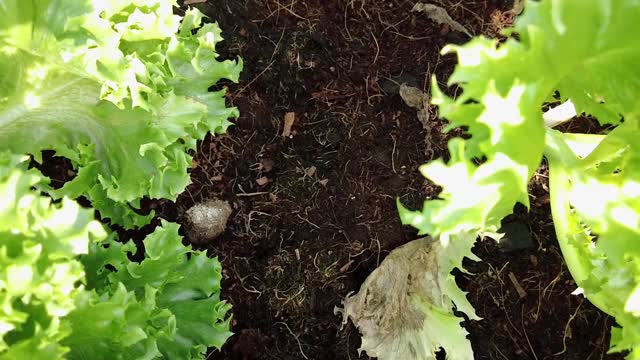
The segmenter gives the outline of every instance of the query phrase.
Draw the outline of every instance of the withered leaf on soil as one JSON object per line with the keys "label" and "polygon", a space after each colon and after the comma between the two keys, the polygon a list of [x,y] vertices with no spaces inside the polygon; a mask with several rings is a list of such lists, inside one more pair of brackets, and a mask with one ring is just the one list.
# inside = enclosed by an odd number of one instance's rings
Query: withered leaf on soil
{"label": "withered leaf on soil", "polygon": [[344,308],[334,310],[343,314],[343,324],[350,319],[362,334],[361,350],[380,360],[435,360],[437,351],[443,347],[449,360],[468,360],[473,358],[470,342],[466,337],[467,333],[460,325],[463,320],[454,313],[453,308],[468,315],[470,319],[479,319],[463,293],[457,286],[454,277],[449,274],[454,267],[461,267],[462,258],[466,256],[473,260],[478,260],[470,251],[475,241],[475,234],[465,234],[452,240],[447,246],[429,237],[415,240],[393,250],[377,268],[367,278],[356,295],[348,295],[343,302]]}
{"label": "withered leaf on soil", "polygon": [[406,105],[411,107],[417,110],[418,119],[422,124],[425,129],[429,129],[429,115],[428,111],[429,99],[429,95],[425,93],[421,90],[417,88],[409,86],[405,84],[401,84],[400,88],[399,93]]}
{"label": "withered leaf on soil", "polygon": [[415,109],[420,110],[424,108],[428,104],[429,96],[419,89],[415,87],[408,86],[405,84],[401,84],[399,91],[399,93],[402,98],[407,105]]}
{"label": "withered leaf on soil", "polygon": [[432,4],[420,3],[416,3],[413,8],[411,12],[421,12],[425,14],[433,21],[439,24],[445,24],[449,26],[454,30],[461,32],[472,38],[472,35],[465,27],[456,21],[452,19],[445,9],[441,7]]}
{"label": "withered leaf on soil", "polygon": [[288,112],[285,114],[284,121],[284,126],[282,136],[284,137],[288,137],[291,135],[291,131],[293,126],[295,122],[295,113],[293,112]]}

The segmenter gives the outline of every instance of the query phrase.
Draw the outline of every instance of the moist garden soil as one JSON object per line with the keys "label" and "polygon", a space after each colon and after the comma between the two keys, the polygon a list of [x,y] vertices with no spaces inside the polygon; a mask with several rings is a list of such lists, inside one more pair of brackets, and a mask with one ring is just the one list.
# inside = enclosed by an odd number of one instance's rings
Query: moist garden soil
{"label": "moist garden soil", "polygon": [[[320,360],[367,359],[366,354],[358,355],[360,340],[358,330],[333,312],[347,294],[355,291],[392,249],[417,238],[416,231],[399,223],[395,202],[398,196],[407,207],[419,208],[424,199],[436,197],[439,189],[419,175],[419,165],[445,155],[448,136],[440,132],[446,123],[438,119],[435,107],[427,124],[419,123],[415,110],[404,104],[398,90],[402,82],[429,92],[430,77],[435,74],[443,88],[456,58],[439,54],[445,43],[464,43],[468,38],[411,11],[414,1],[394,0],[213,0],[195,5],[221,26],[225,40],[219,48],[224,58],[242,57],[245,65],[239,84],[228,84],[228,103],[239,108],[241,114],[226,136],[210,137],[199,144],[192,172],[193,183],[176,203],[151,201],[144,206],[155,209],[159,217],[184,223],[184,212],[191,206],[215,197],[229,201],[235,210],[223,235],[205,247],[223,263],[223,298],[233,305],[232,330],[235,334],[220,351],[211,351],[207,359],[316,359]],[[474,251],[485,262],[465,264],[470,274],[457,273],[457,280],[483,320],[465,323],[477,359],[614,359],[606,354],[612,320],[580,297],[570,294],[576,287],[563,263],[551,220],[545,167],[540,167],[531,184],[531,211],[521,208],[505,222],[513,242],[505,249],[490,241],[479,242]],[[488,0],[466,1],[435,0],[474,35],[496,36],[499,29],[509,22],[508,3]],[[282,136],[286,117],[295,117],[289,136]],[[132,235],[141,239],[146,229]]]}

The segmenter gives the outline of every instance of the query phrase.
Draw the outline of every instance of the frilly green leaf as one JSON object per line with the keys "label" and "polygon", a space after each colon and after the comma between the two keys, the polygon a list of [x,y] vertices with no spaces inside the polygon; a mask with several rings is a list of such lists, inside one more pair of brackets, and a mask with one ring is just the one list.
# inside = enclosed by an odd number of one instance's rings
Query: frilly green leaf
{"label": "frilly green leaf", "polygon": [[[640,50],[636,36],[640,31],[640,2],[633,0],[592,1],[569,0],[528,1],[523,14],[507,32],[518,36],[501,43],[478,36],[462,46],[447,46],[442,53],[457,53],[458,63],[447,84],[459,88],[455,100],[445,95],[434,79],[432,90],[432,103],[438,106],[440,116],[451,121],[446,131],[462,127],[466,132],[466,137],[449,140],[450,159],[431,162],[420,169],[424,175],[442,188],[440,196],[426,202],[422,211],[411,211],[399,205],[401,221],[415,227],[422,233],[443,239],[460,232],[495,232],[517,202],[528,206],[528,182],[544,155],[549,158],[551,171],[556,174],[551,199],[558,236],[569,268],[589,300],[614,317],[623,329],[612,332],[612,351],[630,350],[629,359],[640,359],[640,304],[638,248],[640,215],[637,155],[640,81]],[[572,152],[568,139],[545,129],[541,108],[551,99],[571,100],[579,113],[596,116],[601,123],[619,126],[587,157],[579,160]]]}
{"label": "frilly green leaf", "polygon": [[554,222],[563,253],[574,279],[586,297],[598,307],[615,318],[621,328],[613,327],[610,352],[631,351],[627,359],[640,359],[640,335],[640,217],[640,145],[637,140],[640,129],[636,123],[630,119],[606,136],[591,153],[584,157],[576,156],[567,146],[563,135],[556,132],[550,134],[549,144],[557,149],[549,149],[550,190],[553,197],[552,201]]}
{"label": "frilly green leaf", "polygon": [[60,342],[71,331],[63,319],[75,309],[75,302],[84,291],[83,287],[77,285],[84,277],[84,269],[77,256],[87,254],[90,243],[104,238],[106,233],[101,224],[93,219],[93,210],[83,209],[75,202],[65,198],[58,204],[52,203],[51,198],[43,197],[34,187],[45,186],[48,180],[34,169],[27,170],[29,157],[0,152],[0,264],[0,301],[2,305],[0,313],[0,359],[61,359],[69,350]]}
{"label": "frilly green leaf", "polygon": [[163,221],[162,225],[145,239],[145,258],[139,263],[129,261],[127,254],[136,250],[132,242],[122,244],[112,239],[93,245],[89,255],[82,257],[82,262],[87,270],[87,288],[93,291],[71,316],[72,333],[64,342],[71,348],[70,359],[114,359],[141,358],[148,359],[164,358],[173,359],[203,359],[208,347],[220,348],[231,334],[229,330],[231,318],[227,314],[231,306],[220,299],[221,266],[217,259],[208,258],[205,252],[194,251],[183,245],[178,231],[179,225]]}
{"label": "frilly green leaf", "polygon": [[102,216],[129,229],[146,224],[152,215],[140,215],[136,210],[144,197],[174,199],[191,183],[187,171],[193,162],[190,152],[207,133],[223,134],[231,123],[227,120],[238,115],[237,109],[225,107],[225,90],[208,92],[223,77],[237,82],[242,65],[241,61],[217,61],[216,44],[223,39],[217,24],[202,24],[203,15],[196,9],[187,10],[184,19],[173,14],[174,1],[164,0],[138,1],[49,1],[27,2],[10,0],[2,2],[3,12],[13,14],[0,20],[0,139],[12,152],[33,154],[39,160],[41,150],[55,150],[58,155],[69,158],[79,175],[62,188],[51,193],[56,197],[85,195]]}

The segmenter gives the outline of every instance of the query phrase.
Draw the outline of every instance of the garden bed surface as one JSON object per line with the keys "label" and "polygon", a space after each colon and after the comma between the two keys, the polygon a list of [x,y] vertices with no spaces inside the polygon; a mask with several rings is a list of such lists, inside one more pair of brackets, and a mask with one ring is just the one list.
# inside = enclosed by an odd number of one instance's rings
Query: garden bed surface
{"label": "garden bed surface", "polygon": [[[184,212],[192,205],[214,197],[228,200],[235,209],[225,233],[208,247],[212,256],[218,256],[223,265],[223,297],[233,305],[232,337],[220,352],[213,350],[208,359],[313,359],[322,360],[367,359],[366,354],[358,355],[359,333],[351,323],[342,326],[342,317],[333,313],[347,294],[358,291],[360,285],[391,250],[417,237],[414,229],[400,225],[395,203],[398,196],[406,206],[419,208],[423,200],[437,196],[438,188],[421,177],[417,168],[429,160],[445,156],[448,136],[441,133],[444,124],[433,107],[427,127],[418,121],[415,110],[405,104],[398,93],[401,82],[428,92],[430,77],[435,74],[443,87],[455,64],[454,56],[440,56],[440,50],[446,43],[464,43],[466,36],[434,23],[424,15],[411,13],[412,0],[214,0],[196,5],[221,26],[225,40],[219,49],[223,57],[241,56],[246,64],[239,84],[229,84],[228,101],[242,113],[226,136],[210,137],[200,144],[192,172],[193,183],[176,203],[148,202],[145,209],[155,209],[159,217],[184,222]],[[473,251],[485,262],[465,264],[471,273],[456,276],[483,321],[465,322],[477,359],[607,359],[609,328],[614,322],[581,297],[570,294],[576,288],[565,266],[555,239],[548,200],[546,168],[539,169],[531,186],[531,211],[520,208],[508,220],[510,229],[525,240],[507,252],[489,240],[479,243]],[[494,36],[508,19],[502,1],[442,1],[438,3],[473,34]],[[295,119],[288,135],[282,137],[286,118]],[[141,239],[145,229],[133,235]]]}

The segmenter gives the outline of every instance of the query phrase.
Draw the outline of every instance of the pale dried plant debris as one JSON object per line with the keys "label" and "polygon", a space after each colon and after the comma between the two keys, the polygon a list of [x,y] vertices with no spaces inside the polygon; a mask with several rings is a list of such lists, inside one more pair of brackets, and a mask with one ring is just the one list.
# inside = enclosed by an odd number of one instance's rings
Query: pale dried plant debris
{"label": "pale dried plant debris", "polygon": [[400,85],[399,93],[404,102],[410,107],[416,110],[418,119],[422,125],[425,132],[425,154],[428,156],[432,156],[431,134],[432,130],[432,126],[429,122],[430,117],[429,110],[430,95],[415,87],[409,86],[404,83]]}
{"label": "pale dried plant debris", "polygon": [[272,159],[266,158],[261,158],[259,164],[259,170],[263,171],[263,172],[267,173],[272,171],[275,164],[275,163]]}
{"label": "pale dried plant debris", "polygon": [[429,99],[428,95],[421,90],[415,87],[409,86],[403,83],[400,87],[399,93],[402,98],[407,105],[415,109],[419,110],[424,108],[428,103]]}
{"label": "pale dried plant debris", "polygon": [[514,0],[514,5],[512,9],[505,11],[499,9],[495,9],[490,15],[488,25],[487,35],[491,37],[508,36],[508,35],[503,34],[503,29],[514,26],[512,25],[516,17],[521,14],[524,9],[525,4],[525,0]]}
{"label": "pale dried plant debris", "polygon": [[264,176],[257,179],[256,178],[256,182],[259,186],[263,186],[269,183],[269,179],[266,177]]}
{"label": "pale dried plant debris", "polygon": [[458,21],[453,20],[446,10],[436,5],[424,3],[416,3],[413,8],[411,12],[422,12],[433,21],[439,24],[444,24],[450,26],[454,30],[465,34],[470,37],[474,36],[462,25]]}
{"label": "pale dried plant debris", "polygon": [[524,9],[525,4],[525,0],[514,0],[514,6],[512,10],[511,10],[514,14],[515,15],[520,15]]}
{"label": "pale dried plant debris", "polygon": [[227,222],[232,212],[232,209],[228,202],[216,199],[212,199],[205,202],[197,204],[186,211],[186,217],[190,238],[193,243],[202,244],[210,242],[216,239],[219,235],[223,233],[226,227]]}
{"label": "pale dried plant debris", "polygon": [[290,137],[292,133],[292,128],[295,122],[296,117],[294,112],[288,112],[285,114],[284,121],[284,126],[282,136],[285,137]]}
{"label": "pale dried plant debris", "polygon": [[312,166],[308,168],[307,167],[306,172],[305,170],[307,176],[312,177],[316,174],[317,168],[314,166]]}
{"label": "pale dried plant debris", "polygon": [[520,298],[524,298],[528,295],[524,289],[520,284],[518,280],[513,272],[509,272],[508,276]]}
{"label": "pale dried plant debris", "polygon": [[336,308],[335,313],[342,313],[344,325],[349,318],[362,333],[362,341],[360,350],[380,360],[435,360],[437,351],[442,347],[447,353],[447,360],[472,360],[473,355],[467,333],[459,324],[464,320],[456,316],[452,309],[455,305],[458,311],[467,313],[470,319],[478,319],[462,291],[458,289],[454,278],[450,273],[453,267],[457,267],[464,256],[476,259],[470,251],[475,238],[467,236],[445,246],[439,241],[427,237],[410,242],[392,251],[379,266],[367,278],[356,295],[348,295],[343,302],[344,309]]}
{"label": "pale dried plant debris", "polygon": [[405,83],[400,86],[399,94],[407,106],[414,108],[417,112],[418,118],[421,123],[426,130],[430,130],[429,121],[429,114],[428,109],[430,97],[420,89],[406,85]]}

